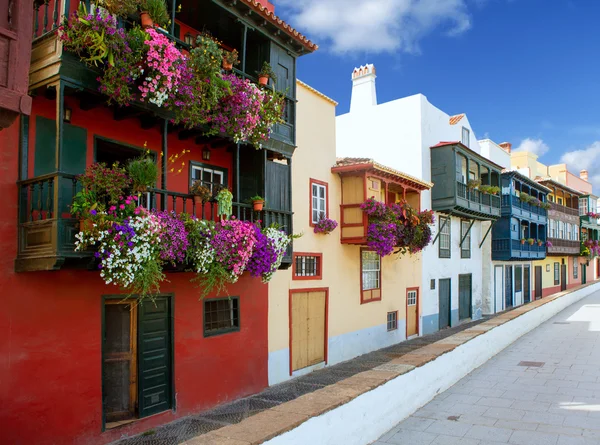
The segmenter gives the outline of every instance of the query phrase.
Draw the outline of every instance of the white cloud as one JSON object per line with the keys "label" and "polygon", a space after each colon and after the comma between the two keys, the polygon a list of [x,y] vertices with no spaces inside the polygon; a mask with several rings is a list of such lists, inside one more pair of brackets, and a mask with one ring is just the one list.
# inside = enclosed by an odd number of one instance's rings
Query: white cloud
{"label": "white cloud", "polygon": [[535,139],[527,138],[522,140],[520,144],[517,148],[513,149],[513,151],[524,151],[531,152],[539,156],[543,155],[549,151],[549,147],[544,141],[540,139]]}
{"label": "white cloud", "polygon": [[577,175],[582,170],[587,170],[589,175],[589,180],[593,186],[593,190],[595,194],[600,194],[600,141],[596,141],[584,149],[564,153],[561,158],[561,162],[566,163],[568,168],[572,173]]}
{"label": "white cloud", "polygon": [[369,52],[373,53],[390,52],[419,52],[419,40],[440,26],[448,36],[453,36],[463,33],[471,27],[471,20],[465,0],[277,0],[277,6],[286,9],[292,23],[319,43],[337,53],[356,52]]}

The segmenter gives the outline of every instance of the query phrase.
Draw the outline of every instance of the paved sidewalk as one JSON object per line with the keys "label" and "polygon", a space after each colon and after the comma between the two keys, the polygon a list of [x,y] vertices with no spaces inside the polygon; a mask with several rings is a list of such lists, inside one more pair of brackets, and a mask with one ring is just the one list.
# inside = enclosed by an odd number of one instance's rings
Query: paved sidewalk
{"label": "paved sidewalk", "polygon": [[407,445],[497,445],[503,444],[536,445],[600,445],[600,292],[596,292],[563,311],[520,339],[381,437],[374,445],[394,444]]}

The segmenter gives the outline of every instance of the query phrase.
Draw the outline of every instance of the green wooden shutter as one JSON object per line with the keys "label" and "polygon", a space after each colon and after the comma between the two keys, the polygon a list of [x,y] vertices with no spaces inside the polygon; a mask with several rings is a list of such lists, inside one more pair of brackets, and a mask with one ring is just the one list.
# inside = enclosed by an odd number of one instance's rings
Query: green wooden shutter
{"label": "green wooden shutter", "polygon": [[41,176],[55,171],[56,132],[56,121],[39,116],[36,117],[35,138],[34,167],[34,176]]}
{"label": "green wooden shutter", "polygon": [[170,299],[166,297],[157,297],[154,302],[148,301],[139,306],[138,339],[138,365],[139,417],[145,417],[172,408],[172,319]]}

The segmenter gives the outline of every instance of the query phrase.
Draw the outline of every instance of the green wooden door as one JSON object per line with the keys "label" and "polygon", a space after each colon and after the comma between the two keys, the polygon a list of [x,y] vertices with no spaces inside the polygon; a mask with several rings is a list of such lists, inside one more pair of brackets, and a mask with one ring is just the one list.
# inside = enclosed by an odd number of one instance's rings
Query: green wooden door
{"label": "green wooden door", "polygon": [[157,297],[153,303],[149,301],[139,306],[138,339],[138,385],[139,417],[145,417],[172,408],[172,378],[173,374],[172,365],[172,324],[171,301],[169,297]]}
{"label": "green wooden door", "polygon": [[459,276],[459,319],[461,320],[466,319],[471,317],[472,309],[471,310],[472,292],[472,274],[464,274]]}
{"label": "green wooden door", "polygon": [[439,329],[443,329],[449,327],[451,322],[451,279],[439,279],[439,309],[438,313],[439,321]]}

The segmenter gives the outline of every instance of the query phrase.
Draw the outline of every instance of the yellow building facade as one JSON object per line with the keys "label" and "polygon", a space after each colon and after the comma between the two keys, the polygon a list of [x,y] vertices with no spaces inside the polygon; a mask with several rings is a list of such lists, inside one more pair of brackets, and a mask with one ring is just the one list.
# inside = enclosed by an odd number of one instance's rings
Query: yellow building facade
{"label": "yellow building facade", "polygon": [[[293,243],[294,256],[292,268],[278,272],[269,284],[269,384],[274,384],[357,356],[405,340],[408,334],[420,334],[421,254],[380,258],[360,245],[343,244],[341,225],[329,234],[314,233],[315,217],[323,216],[341,223],[342,179],[338,173],[331,173],[336,163],[335,110],[337,103],[304,83],[297,81],[297,147],[293,157],[292,170],[293,227],[295,233],[303,235]],[[406,310],[415,315],[414,323],[409,323],[414,332],[407,331]],[[368,146],[364,153],[368,157]]]}

